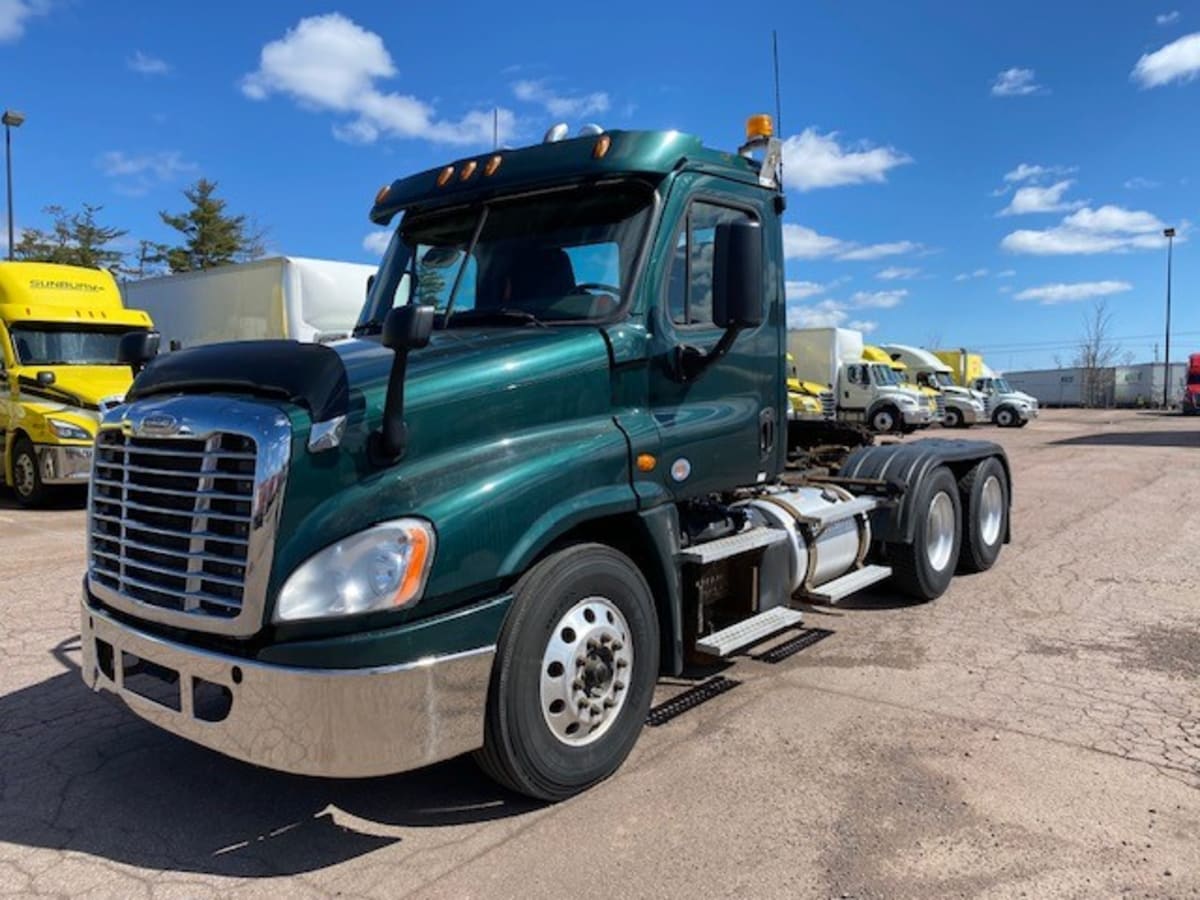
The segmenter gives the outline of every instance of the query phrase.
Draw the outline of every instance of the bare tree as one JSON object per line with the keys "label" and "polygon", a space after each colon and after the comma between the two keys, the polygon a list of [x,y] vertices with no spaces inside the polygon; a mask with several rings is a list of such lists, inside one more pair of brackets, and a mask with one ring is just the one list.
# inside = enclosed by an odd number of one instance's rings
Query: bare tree
{"label": "bare tree", "polygon": [[1087,407],[1111,405],[1111,388],[1114,375],[1113,368],[1121,351],[1121,346],[1110,339],[1112,315],[1105,299],[1093,303],[1084,317],[1084,330],[1077,347],[1074,365],[1082,371],[1082,402]]}
{"label": "bare tree", "polygon": [[923,347],[930,349],[935,349],[943,347],[941,331],[934,330],[927,333]]}

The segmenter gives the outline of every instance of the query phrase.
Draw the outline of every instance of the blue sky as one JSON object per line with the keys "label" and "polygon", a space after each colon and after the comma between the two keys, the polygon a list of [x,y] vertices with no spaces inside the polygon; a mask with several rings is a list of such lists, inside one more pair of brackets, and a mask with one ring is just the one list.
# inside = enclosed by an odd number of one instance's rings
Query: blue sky
{"label": "blue sky", "polygon": [[968,4],[888,2],[778,4],[733,20],[728,5],[694,6],[681,15],[669,5],[522,3],[509,15],[494,4],[301,3],[113,4],[90,0],[0,0],[0,103],[29,117],[13,138],[17,226],[44,226],[43,205],[104,204],[103,219],[130,230],[130,238],[170,239],[156,211],[183,209],[181,189],[201,175],[217,180],[233,211],[251,213],[267,230],[272,252],[373,262],[379,239],[365,214],[380,183],[490,147],[493,109],[498,109],[506,143],[532,143],[555,120],[599,122],[610,128],[676,128],[698,134],[711,146],[734,148],[748,113],[773,110],[769,29],[779,32],[789,199],[786,240],[791,317],[799,324],[862,324],[878,341],[981,347],[996,367],[1016,369],[1069,361],[1091,301],[1106,296],[1122,351],[1149,361],[1164,329],[1165,225],[1176,226],[1172,357],[1200,349],[1200,266],[1195,229],[1200,220],[1200,1]]}

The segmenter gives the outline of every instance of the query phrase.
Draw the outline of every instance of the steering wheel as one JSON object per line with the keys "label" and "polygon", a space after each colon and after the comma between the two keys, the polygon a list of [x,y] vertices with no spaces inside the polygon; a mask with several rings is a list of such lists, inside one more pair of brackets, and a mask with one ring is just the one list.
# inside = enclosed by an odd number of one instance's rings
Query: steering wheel
{"label": "steering wheel", "polygon": [[591,282],[586,282],[575,285],[575,290],[589,292],[594,290],[620,297],[620,288],[617,286],[603,283]]}

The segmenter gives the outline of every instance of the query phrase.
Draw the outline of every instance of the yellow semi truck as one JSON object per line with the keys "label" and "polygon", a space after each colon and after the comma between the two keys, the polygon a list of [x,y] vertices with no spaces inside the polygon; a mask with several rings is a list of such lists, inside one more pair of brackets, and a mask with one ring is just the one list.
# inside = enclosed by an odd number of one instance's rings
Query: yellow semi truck
{"label": "yellow semi truck", "polygon": [[93,444],[101,413],[121,402],[133,378],[130,366],[118,363],[118,346],[125,333],[150,330],[153,325],[147,312],[125,308],[115,280],[108,271],[47,263],[0,262],[0,449],[4,483],[14,490],[18,502],[29,507],[42,504],[55,485],[86,485],[91,469]]}

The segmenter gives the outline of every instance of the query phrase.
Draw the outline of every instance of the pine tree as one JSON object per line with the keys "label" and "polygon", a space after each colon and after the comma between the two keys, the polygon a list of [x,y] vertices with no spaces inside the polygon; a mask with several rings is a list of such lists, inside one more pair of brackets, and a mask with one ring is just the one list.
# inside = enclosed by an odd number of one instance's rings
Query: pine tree
{"label": "pine tree", "polygon": [[226,201],[216,196],[217,183],[206,179],[201,179],[183,192],[192,207],[182,214],[160,213],[160,217],[164,223],[182,234],[184,239],[181,245],[167,249],[165,257],[171,272],[176,273],[206,269],[259,257],[263,254],[263,233],[254,227],[246,215],[233,215],[226,213]]}
{"label": "pine tree", "polygon": [[48,232],[37,229],[26,229],[14,247],[14,258],[25,261],[35,261],[107,269],[115,273],[120,271],[125,254],[109,245],[128,234],[126,230],[99,224],[95,216],[102,211],[103,206],[84,203],[81,212],[68,213],[65,208],[55,205],[45,207],[44,212],[53,219],[52,229]]}

